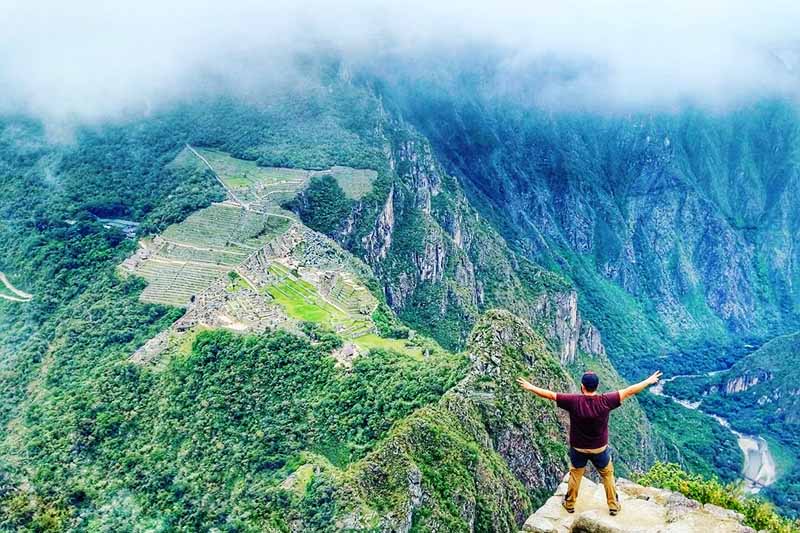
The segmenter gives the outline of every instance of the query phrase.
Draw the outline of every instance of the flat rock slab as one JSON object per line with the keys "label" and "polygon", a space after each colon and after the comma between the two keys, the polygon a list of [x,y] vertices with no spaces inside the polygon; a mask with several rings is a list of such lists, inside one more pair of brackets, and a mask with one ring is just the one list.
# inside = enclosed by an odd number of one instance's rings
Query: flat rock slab
{"label": "flat rock slab", "polygon": [[610,516],[603,486],[584,477],[574,513],[570,514],[562,506],[563,495],[567,492],[565,484],[560,485],[553,496],[534,514],[530,516],[523,526],[523,531],[531,533],[646,533],[651,532],[674,533],[747,533],[755,531],[743,525],[741,515],[712,505],[704,506],[677,493],[649,487],[644,487],[623,479],[618,479],[618,493],[622,509],[616,516]]}

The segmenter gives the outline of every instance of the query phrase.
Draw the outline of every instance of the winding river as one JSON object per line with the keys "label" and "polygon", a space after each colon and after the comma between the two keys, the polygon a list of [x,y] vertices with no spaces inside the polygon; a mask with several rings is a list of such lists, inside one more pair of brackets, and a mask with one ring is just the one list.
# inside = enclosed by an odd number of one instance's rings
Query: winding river
{"label": "winding river", "polygon": [[[763,488],[774,483],[777,477],[776,465],[766,440],[762,437],[743,434],[733,429],[727,420],[717,415],[706,413],[713,418],[724,427],[729,430],[736,436],[738,444],[744,455],[744,462],[742,473],[745,483],[745,490],[750,493],[757,493]],[[664,384],[682,378],[689,378],[705,376],[709,377],[726,371],[720,370],[701,374],[678,375],[664,379],[650,389],[651,393],[668,398],[689,409],[696,410],[700,407],[701,401],[692,402],[674,397],[664,393]]]}

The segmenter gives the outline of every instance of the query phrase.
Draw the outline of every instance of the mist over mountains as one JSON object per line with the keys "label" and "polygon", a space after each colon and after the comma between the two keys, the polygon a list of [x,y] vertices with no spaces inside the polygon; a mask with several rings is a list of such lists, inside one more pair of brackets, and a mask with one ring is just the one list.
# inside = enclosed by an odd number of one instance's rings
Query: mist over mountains
{"label": "mist over mountains", "polygon": [[383,2],[350,1],[342,2],[313,1],[285,7],[247,0],[222,5],[211,1],[162,3],[149,1],[111,7],[102,2],[81,1],[68,7],[56,1],[44,6],[9,2],[0,8],[7,29],[0,38],[0,87],[3,91],[2,110],[64,123],[98,122],[108,118],[136,117],[166,105],[210,93],[258,94],[271,85],[297,83],[297,59],[330,55],[357,69],[364,67],[417,78],[458,76],[462,70],[470,71],[472,59],[490,59],[497,72],[484,82],[486,90],[523,101],[527,105],[570,110],[584,108],[597,112],[671,110],[689,105],[723,109],[754,98],[779,95],[797,96],[799,6],[790,0],[753,5],[746,1],[697,3],[683,0],[656,9],[642,2],[547,3],[499,2],[412,2],[399,5]]}

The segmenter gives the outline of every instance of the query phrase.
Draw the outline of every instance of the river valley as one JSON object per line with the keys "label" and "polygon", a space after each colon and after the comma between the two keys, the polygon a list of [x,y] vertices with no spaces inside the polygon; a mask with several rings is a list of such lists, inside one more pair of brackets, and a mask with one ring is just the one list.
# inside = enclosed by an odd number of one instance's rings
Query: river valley
{"label": "river valley", "polygon": [[[774,483],[777,478],[777,470],[775,461],[767,442],[763,437],[743,434],[731,428],[730,423],[724,418],[714,414],[706,413],[713,418],[724,427],[728,429],[736,436],[738,444],[744,455],[744,462],[742,470],[742,477],[745,483],[745,490],[750,493],[758,493],[761,489]],[[652,393],[669,398],[687,409],[698,410],[702,411],[701,407],[702,401],[690,401],[674,397],[664,392],[664,385],[677,379],[692,378],[705,376],[709,378],[726,370],[709,372],[705,374],[695,374],[679,375],[664,379],[650,389]]]}

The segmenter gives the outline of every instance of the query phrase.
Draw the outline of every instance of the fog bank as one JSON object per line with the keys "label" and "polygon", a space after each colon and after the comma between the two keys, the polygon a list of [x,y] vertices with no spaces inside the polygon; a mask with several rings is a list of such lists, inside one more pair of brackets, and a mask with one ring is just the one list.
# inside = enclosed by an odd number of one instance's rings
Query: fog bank
{"label": "fog bank", "polygon": [[188,100],[205,91],[257,90],[260,85],[292,78],[292,60],[299,54],[330,53],[355,66],[364,65],[390,70],[395,61],[415,65],[465,65],[464,55],[476,50],[489,50],[497,57],[496,74],[489,81],[499,93],[520,95],[532,105],[642,111],[688,105],[729,106],[757,96],[796,95],[800,57],[796,30],[800,25],[800,2],[779,0],[767,3],[677,0],[665,5],[637,1],[559,2],[432,2],[413,0],[399,4],[353,0],[333,2],[314,0],[293,6],[253,0],[222,2],[176,0],[168,2],[150,0],[122,3],[91,1],[65,3],[48,0],[36,3],[7,2],[0,7],[4,30],[0,35],[0,113],[26,113],[46,120],[95,122],[128,114],[141,114],[168,103]]}

